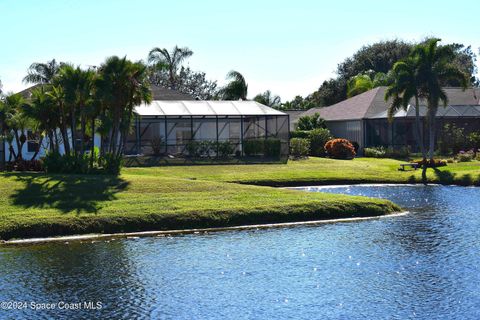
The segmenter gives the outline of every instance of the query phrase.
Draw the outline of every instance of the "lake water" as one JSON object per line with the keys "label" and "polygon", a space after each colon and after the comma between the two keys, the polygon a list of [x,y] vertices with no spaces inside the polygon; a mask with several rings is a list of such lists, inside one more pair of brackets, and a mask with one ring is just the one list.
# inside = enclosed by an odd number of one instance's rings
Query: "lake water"
{"label": "lake water", "polygon": [[[364,221],[283,228],[133,239],[84,243],[56,244],[0,248],[0,302],[18,302],[23,310],[0,310],[0,318],[11,319],[291,319],[480,319],[480,188],[441,186],[357,186],[322,189],[320,191],[371,196],[391,199],[411,212],[406,215]],[[48,306],[44,303],[52,303],[53,310],[31,310]],[[63,310],[69,306],[80,310]],[[308,188],[315,193],[318,188]]]}

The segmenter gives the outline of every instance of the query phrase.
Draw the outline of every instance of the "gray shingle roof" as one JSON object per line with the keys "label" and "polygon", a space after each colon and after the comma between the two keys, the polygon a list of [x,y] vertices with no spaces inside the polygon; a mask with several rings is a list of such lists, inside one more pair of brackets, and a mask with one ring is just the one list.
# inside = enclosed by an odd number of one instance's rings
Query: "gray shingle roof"
{"label": "gray shingle roof", "polygon": [[[345,100],[331,106],[322,108],[313,108],[306,111],[301,115],[312,115],[318,111],[321,117],[328,121],[350,120],[370,118],[379,118],[383,113],[386,117],[389,102],[385,102],[384,97],[386,87],[378,87],[361,94]],[[480,88],[470,88],[463,90],[460,88],[445,88],[449,101],[449,106],[455,106],[480,105]],[[425,101],[420,101],[420,106],[426,106]],[[414,105],[414,101],[411,101],[411,105]]]}

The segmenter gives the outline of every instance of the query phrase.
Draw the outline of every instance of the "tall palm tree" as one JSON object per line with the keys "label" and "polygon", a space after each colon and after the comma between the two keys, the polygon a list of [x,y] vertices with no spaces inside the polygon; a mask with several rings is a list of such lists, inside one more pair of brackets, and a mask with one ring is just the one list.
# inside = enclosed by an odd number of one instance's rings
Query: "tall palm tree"
{"label": "tall palm tree", "polygon": [[401,108],[407,110],[409,104],[413,98],[415,101],[415,127],[414,134],[418,145],[422,154],[423,160],[426,160],[426,152],[424,142],[423,130],[421,126],[421,120],[419,110],[419,101],[420,95],[418,85],[418,80],[416,74],[416,61],[413,57],[409,57],[394,64],[391,74],[392,74],[392,83],[387,88],[385,92],[385,100],[393,99],[388,109],[388,117],[391,122],[395,113]]}
{"label": "tall palm tree", "polygon": [[29,68],[27,76],[24,77],[23,81],[27,83],[40,84],[46,84],[51,82],[55,76],[59,71],[63,63],[57,63],[55,59],[53,59],[45,63],[32,63]]}
{"label": "tall palm tree", "polygon": [[109,152],[112,156],[119,158],[122,156],[123,150],[131,124],[134,107],[144,102],[150,102],[152,98],[147,75],[147,67],[140,62],[132,62],[124,58],[114,56],[106,59],[99,69],[99,75],[96,84],[97,89],[112,121],[111,130]]}
{"label": "tall palm tree", "polygon": [[58,115],[59,119],[58,120],[60,133],[62,138],[64,148],[66,154],[70,154],[71,152],[69,135],[68,134],[68,128],[72,122],[68,118],[68,112],[66,108],[65,94],[63,88],[57,85],[52,85],[49,91],[46,92],[46,95],[48,95],[51,101],[55,106],[56,110],[58,110]]}
{"label": "tall palm tree", "polygon": [[263,93],[256,95],[253,100],[260,103],[268,106],[273,108],[277,108],[280,106],[281,102],[281,98],[277,95],[273,95],[270,90],[268,90]]}
{"label": "tall palm tree", "polygon": [[170,88],[175,90],[176,82],[177,72],[183,61],[193,55],[193,51],[186,47],[180,48],[176,45],[169,53],[168,49],[155,47],[149,53],[148,58],[148,62],[152,64],[155,68],[168,70],[169,76]]}
{"label": "tall palm tree", "polygon": [[440,101],[445,107],[448,103],[448,98],[445,91],[442,87],[442,84],[446,83],[450,80],[456,81],[461,84],[464,90],[468,84],[468,76],[463,72],[452,62],[455,56],[454,52],[450,46],[439,46],[438,43],[442,39],[433,38],[415,47],[412,54],[417,61],[416,69],[418,82],[419,94],[427,101],[427,116],[429,127],[429,158],[433,164],[435,141],[435,120]]}
{"label": "tall palm tree", "polygon": [[225,100],[247,100],[248,86],[245,79],[242,74],[237,71],[232,70],[228,73],[226,78],[231,81],[228,84],[219,90],[219,95]]}

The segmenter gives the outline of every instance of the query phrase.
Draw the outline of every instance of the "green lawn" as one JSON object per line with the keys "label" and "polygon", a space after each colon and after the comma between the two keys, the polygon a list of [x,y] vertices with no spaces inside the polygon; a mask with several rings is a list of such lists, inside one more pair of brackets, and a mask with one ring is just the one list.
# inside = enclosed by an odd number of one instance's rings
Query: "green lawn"
{"label": "green lawn", "polygon": [[[144,168],[128,168],[124,170],[125,175],[142,175],[193,179],[263,185],[284,186],[314,184],[351,183],[422,183],[422,170],[410,171],[398,171],[399,164],[406,162],[389,159],[360,158],[352,160],[337,160],[321,158],[311,158],[307,160],[291,161],[287,164],[263,165],[235,165],[168,167]],[[480,185],[480,161],[456,163],[436,169],[427,169],[427,182],[434,183],[470,185]]]}
{"label": "green lawn", "polygon": [[[400,161],[385,159],[357,159],[350,161],[312,158],[307,160],[291,161],[287,164],[251,165],[177,166],[150,168],[125,168],[119,178],[107,176],[70,176],[35,174],[0,174],[0,238],[5,239],[93,233],[102,233],[232,226],[250,224],[301,221],[336,218],[380,215],[401,210],[398,206],[384,200],[272,188],[267,186],[376,182],[404,183],[421,181],[420,170],[403,172],[397,171]],[[451,164],[441,169],[428,171],[428,182],[467,184],[479,184],[480,162]]]}
{"label": "green lawn", "polygon": [[289,190],[267,187],[198,180],[190,180],[182,178],[131,174],[128,169],[118,178],[103,176],[60,176],[37,174],[0,174],[0,239],[42,237],[48,236],[93,233],[130,232],[137,231],[216,227],[250,224],[287,222],[363,216],[375,216],[401,210],[389,201],[382,200]]}

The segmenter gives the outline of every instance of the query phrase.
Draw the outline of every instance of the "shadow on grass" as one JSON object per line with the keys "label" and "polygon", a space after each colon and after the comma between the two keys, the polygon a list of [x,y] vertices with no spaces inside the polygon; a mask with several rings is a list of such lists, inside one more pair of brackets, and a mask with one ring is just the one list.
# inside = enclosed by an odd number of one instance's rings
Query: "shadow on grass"
{"label": "shadow on grass", "polygon": [[30,174],[8,174],[4,176],[14,177],[18,181],[23,183],[22,187],[15,191],[11,196],[14,205],[26,208],[54,208],[59,210],[64,213],[73,212],[79,213],[83,212],[90,213],[97,213],[103,202],[110,201],[116,199],[116,194],[128,187],[130,183],[116,176],[100,175],[52,175]]}

